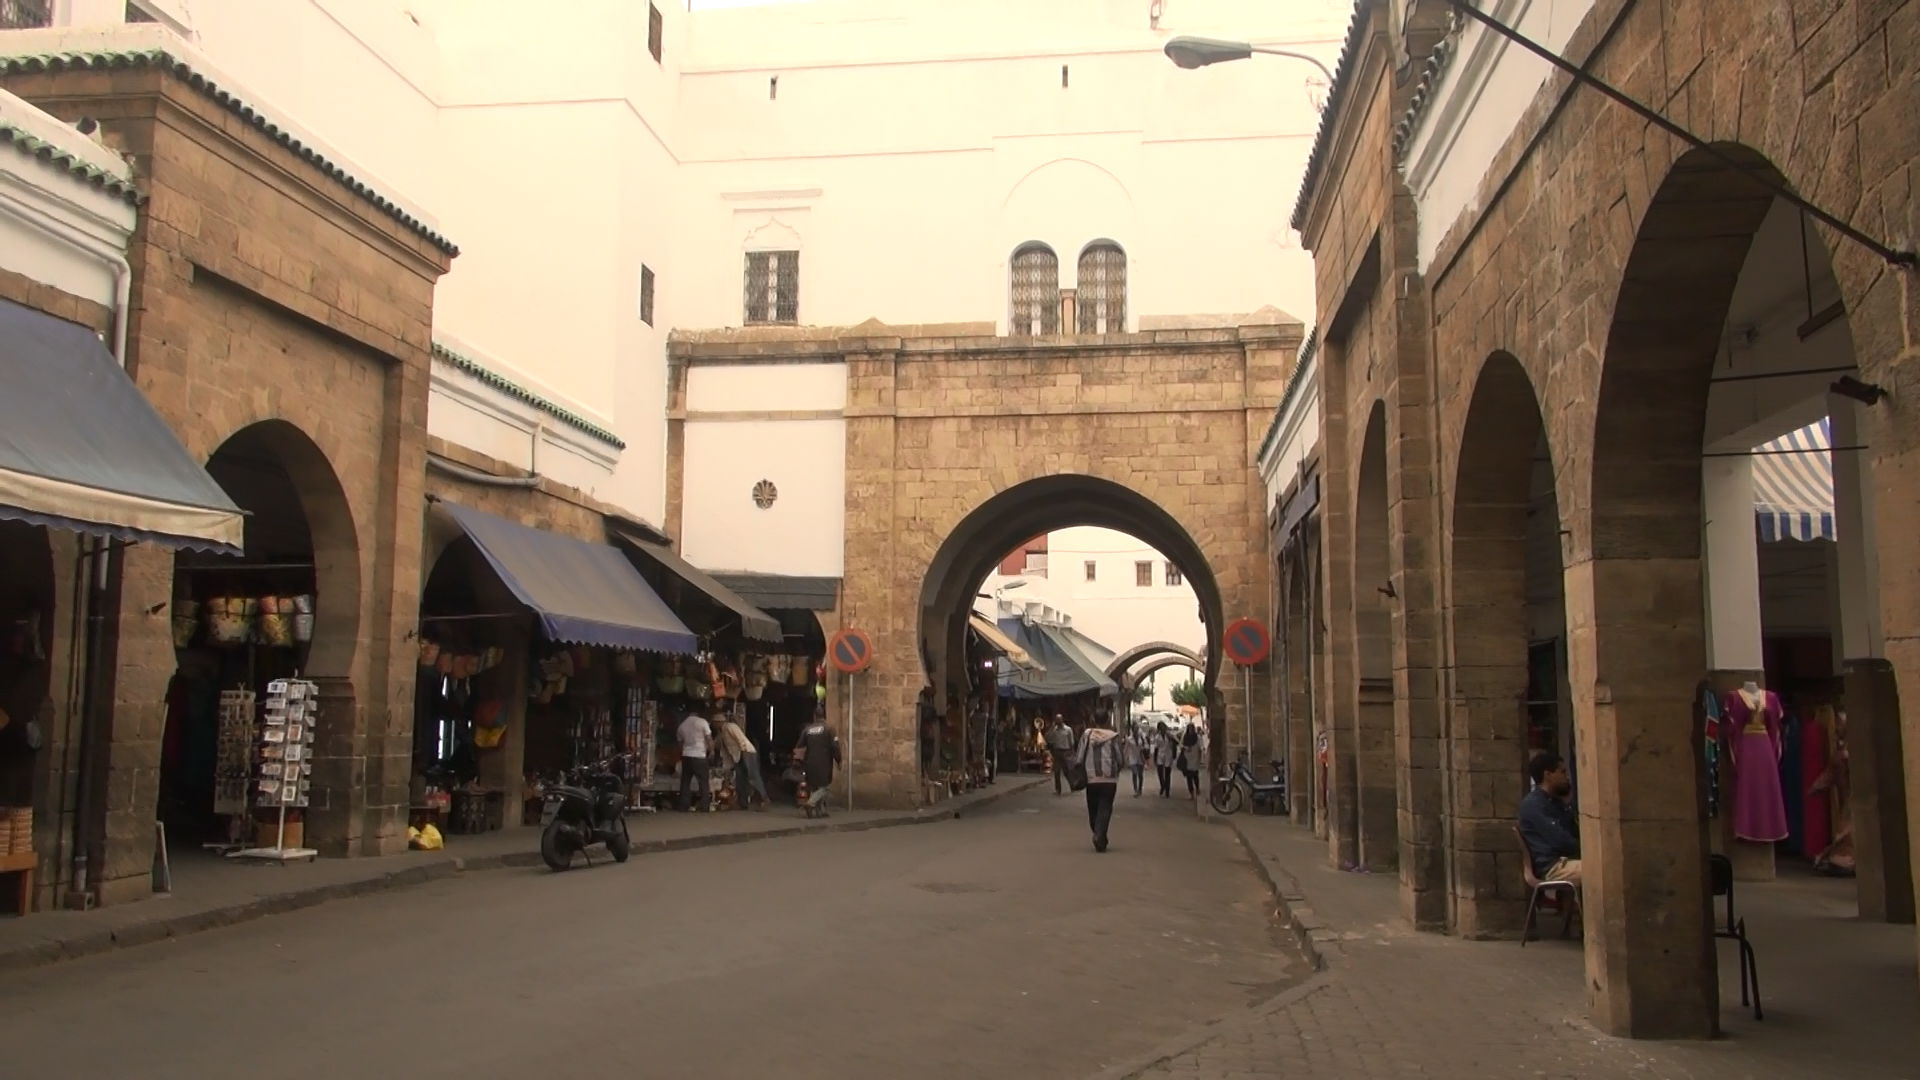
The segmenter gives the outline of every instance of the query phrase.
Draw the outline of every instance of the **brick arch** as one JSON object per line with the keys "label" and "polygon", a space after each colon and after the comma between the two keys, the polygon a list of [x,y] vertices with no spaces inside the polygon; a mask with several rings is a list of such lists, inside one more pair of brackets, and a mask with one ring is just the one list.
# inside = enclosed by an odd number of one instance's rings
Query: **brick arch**
{"label": "brick arch", "polygon": [[1513,354],[1497,351],[1482,364],[1475,379],[1460,443],[1448,521],[1456,740],[1467,748],[1452,764],[1449,878],[1458,932],[1468,937],[1500,934],[1519,929],[1526,900],[1511,827],[1520,801],[1526,753],[1529,626],[1528,549],[1537,529],[1550,529],[1559,548],[1558,498],[1537,517],[1533,506],[1534,476],[1543,456],[1552,475],[1542,412],[1530,377]]}
{"label": "brick arch", "polygon": [[[1587,966],[1597,1021],[1612,1031],[1652,1037],[1709,1036],[1718,1028],[1718,984],[1707,873],[1707,828],[1702,808],[1700,742],[1689,706],[1706,666],[1701,520],[1701,454],[1712,371],[1734,289],[1772,196],[1741,173],[1783,178],[1771,162],[1748,146],[1724,145],[1733,166],[1697,149],[1676,160],[1647,207],[1620,282],[1604,346],[1589,460],[1587,530],[1568,565],[1568,588],[1591,612],[1591,620],[1574,632],[1572,654],[1584,817],[1591,823],[1583,850],[1588,897]],[[1674,958],[1667,964],[1636,963],[1626,954],[1646,949]]]}
{"label": "brick arch", "polygon": [[1120,681],[1123,688],[1137,687],[1146,676],[1163,669],[1175,667],[1188,667],[1204,671],[1205,660],[1197,658],[1189,654],[1164,654],[1144,664],[1137,670],[1126,674]]}
{"label": "brick arch", "polygon": [[1183,658],[1195,668],[1204,670],[1207,662],[1200,655],[1185,647],[1167,641],[1155,641],[1132,647],[1117,655],[1107,668],[1107,673],[1117,679],[1124,675],[1133,675],[1133,680],[1136,684],[1139,676],[1131,671],[1132,666],[1148,657],[1163,654],[1171,654]]}

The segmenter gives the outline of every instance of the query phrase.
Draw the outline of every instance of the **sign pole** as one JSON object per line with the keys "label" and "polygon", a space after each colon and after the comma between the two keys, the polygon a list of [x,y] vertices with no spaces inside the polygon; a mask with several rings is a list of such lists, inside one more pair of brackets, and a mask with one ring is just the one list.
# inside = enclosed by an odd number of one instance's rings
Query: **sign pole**
{"label": "sign pole", "polygon": [[857,674],[850,672],[848,676],[847,711],[847,750],[846,754],[847,790],[847,809],[850,813],[854,807],[854,788],[855,784],[854,773],[854,687],[857,680]]}
{"label": "sign pole", "polygon": [[1243,667],[1243,678],[1245,687],[1246,729],[1248,741],[1246,752],[1247,763],[1250,770],[1254,769],[1254,736],[1251,683],[1251,665]]}

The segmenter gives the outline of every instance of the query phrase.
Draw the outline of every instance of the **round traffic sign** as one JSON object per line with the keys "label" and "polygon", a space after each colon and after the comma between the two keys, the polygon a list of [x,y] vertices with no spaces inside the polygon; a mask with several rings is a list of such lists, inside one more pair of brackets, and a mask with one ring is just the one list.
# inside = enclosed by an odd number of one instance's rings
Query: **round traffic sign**
{"label": "round traffic sign", "polygon": [[829,642],[827,652],[828,662],[838,671],[849,674],[865,670],[874,660],[874,650],[870,638],[864,631],[850,628],[836,632]]}
{"label": "round traffic sign", "polygon": [[1271,638],[1265,625],[1255,618],[1241,618],[1228,625],[1224,634],[1224,651],[1229,659],[1240,666],[1253,666],[1265,660],[1271,652]]}

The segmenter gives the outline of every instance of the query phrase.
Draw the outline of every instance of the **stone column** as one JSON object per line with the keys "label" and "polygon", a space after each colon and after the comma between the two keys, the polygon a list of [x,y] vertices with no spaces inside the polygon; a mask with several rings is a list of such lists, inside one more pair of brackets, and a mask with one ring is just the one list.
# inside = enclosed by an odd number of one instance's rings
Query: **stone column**
{"label": "stone column", "polygon": [[[1836,670],[1842,672],[1851,789],[1849,802],[1857,870],[1855,880],[1862,919],[1910,924],[1916,920],[1898,687],[1892,666],[1885,660],[1875,503],[1863,451],[1839,450],[1832,453],[1837,553],[1833,619]],[[1834,447],[1864,446],[1868,437],[1860,414],[1867,407],[1851,398],[1828,396]]]}
{"label": "stone column", "polygon": [[[1765,686],[1752,457],[1705,457],[1702,467],[1706,594],[1706,617],[1709,677],[1717,693],[1724,693],[1749,681]],[[1773,845],[1735,840],[1730,809],[1720,814],[1717,840],[1732,861],[1736,878],[1743,881],[1773,880],[1775,872]],[[1732,775],[1722,775],[1723,806],[1730,806]]]}

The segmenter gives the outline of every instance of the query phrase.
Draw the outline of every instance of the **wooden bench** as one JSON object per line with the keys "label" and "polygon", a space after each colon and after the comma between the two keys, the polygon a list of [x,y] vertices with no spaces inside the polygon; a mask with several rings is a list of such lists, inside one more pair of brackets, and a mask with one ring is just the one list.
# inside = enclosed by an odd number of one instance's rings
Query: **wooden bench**
{"label": "wooden bench", "polygon": [[0,855],[0,878],[10,874],[15,875],[17,888],[16,899],[16,914],[22,916],[29,914],[32,908],[34,874],[37,868],[37,855],[32,851]]}

